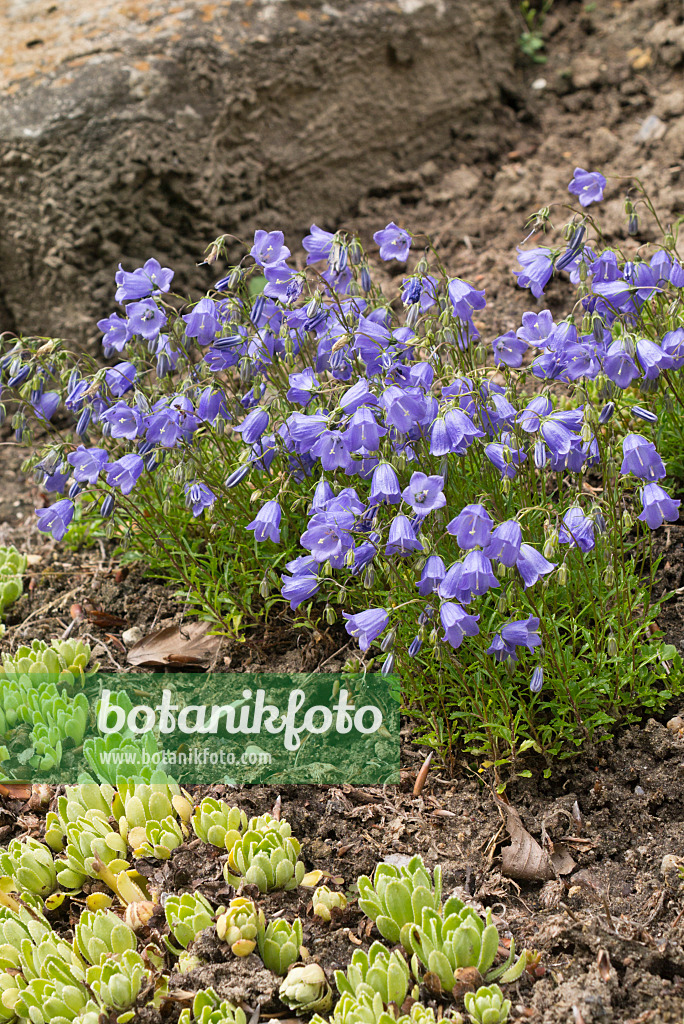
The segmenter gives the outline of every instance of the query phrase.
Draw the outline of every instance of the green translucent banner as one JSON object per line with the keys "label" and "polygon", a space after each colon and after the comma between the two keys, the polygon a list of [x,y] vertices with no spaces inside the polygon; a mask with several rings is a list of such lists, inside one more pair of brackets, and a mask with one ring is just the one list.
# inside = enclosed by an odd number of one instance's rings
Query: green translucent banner
{"label": "green translucent banner", "polygon": [[73,783],[87,780],[115,783],[117,778],[147,777],[159,769],[180,783],[358,784],[397,783],[399,779],[399,709],[397,680],[380,675],[320,674],[294,675],[219,673],[204,674],[188,673],[112,674],[96,673],[71,690],[49,677],[22,675],[0,679],[0,766],[0,779]]}

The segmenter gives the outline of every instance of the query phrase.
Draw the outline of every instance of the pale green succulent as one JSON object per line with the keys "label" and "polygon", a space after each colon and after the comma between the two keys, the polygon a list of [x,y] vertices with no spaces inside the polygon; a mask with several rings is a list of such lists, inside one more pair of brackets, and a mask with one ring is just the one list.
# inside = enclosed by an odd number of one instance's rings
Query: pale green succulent
{"label": "pale green succulent", "polygon": [[259,924],[259,915],[253,901],[242,897],[237,897],[230,901],[227,909],[217,918],[216,929],[219,940],[228,944],[236,956],[247,956],[255,949]]}
{"label": "pale green succulent", "polygon": [[131,928],[115,914],[109,910],[100,910],[95,912],[83,911],[76,926],[74,944],[81,956],[91,965],[98,965],[104,957],[121,954],[128,950],[134,951],[138,948],[135,934]]}
{"label": "pale green succulent", "polygon": [[67,825],[83,817],[89,818],[95,815],[107,821],[111,814],[111,804],[114,794],[113,786],[105,784],[101,786],[94,783],[85,783],[78,785],[66,786],[66,793],[58,798],[57,811],[48,812],[46,822],[45,842],[56,852],[60,852],[64,849]]}
{"label": "pale green succulent", "polygon": [[[397,1017],[394,1012],[394,1008],[387,1009],[379,992],[372,994],[367,990],[362,990],[356,998],[348,992],[343,993],[335,1008],[329,1024],[432,1024],[436,1024],[434,1011],[418,1002],[413,1003],[408,1013]],[[442,1019],[452,1024],[463,1024],[463,1019],[459,1013]],[[320,1015],[316,1014],[311,1020],[309,1024],[328,1024]]]}
{"label": "pale green succulent", "polygon": [[55,965],[62,967],[69,966],[70,976],[80,982],[84,980],[84,971],[82,962],[75,951],[72,944],[59,937],[53,930],[40,941],[35,944],[25,939],[22,943],[20,949],[20,965],[22,974],[27,982],[45,977],[54,978]]}
{"label": "pale green succulent", "polygon": [[346,993],[358,998],[363,991],[372,997],[379,992],[385,1007],[393,1004],[398,1007],[402,1006],[409,992],[410,974],[408,966],[402,955],[396,951],[391,952],[379,942],[375,941],[367,953],[362,950],[355,950],[346,972],[335,971],[335,982],[340,995]]}
{"label": "pale green succulent", "polygon": [[159,752],[154,733],[150,731],[136,738],[119,732],[111,733],[106,736],[89,736],[85,741],[83,747],[83,756],[90,769],[100,782],[115,785],[119,781],[117,777],[121,764],[125,764],[133,776],[140,777],[144,769],[146,758],[148,763]]}
{"label": "pale green succulent", "polygon": [[29,892],[44,897],[53,892],[57,887],[57,879],[54,861],[51,852],[45,845],[29,837],[24,841],[13,839],[6,850],[0,850],[0,891],[9,892]]}
{"label": "pale green succulent", "polygon": [[91,654],[90,645],[78,639],[71,639],[66,641],[55,640],[49,645],[39,640],[33,640],[30,646],[22,645],[11,657],[5,656],[3,660],[1,675],[9,679],[16,679],[26,674],[33,683],[50,682],[70,688],[77,686],[82,687],[86,678],[92,676],[99,667],[98,663],[87,670]]}
{"label": "pale green succulent", "polygon": [[102,866],[115,876],[131,867],[126,859],[127,846],[123,838],[111,828],[108,821],[93,811],[66,826],[67,842],[64,857],[56,862],[59,885],[68,890],[79,890],[87,877],[104,879]]}
{"label": "pale green succulent", "polygon": [[332,991],[322,967],[315,963],[294,965],[281,984],[279,991],[279,998],[287,1007],[295,1012],[297,1016],[317,1012],[326,1012],[332,1004]]}
{"label": "pale green succulent", "polygon": [[472,1024],[506,1024],[511,1007],[511,1001],[506,999],[498,985],[494,984],[488,987],[481,987],[474,993],[465,993],[464,998],[464,1003]]}
{"label": "pale green succulent", "polygon": [[22,578],[27,566],[27,557],[19,552],[15,547],[0,546],[0,615],[19,598],[23,589],[23,582]]}
{"label": "pale green succulent", "polygon": [[401,868],[385,863],[378,864],[374,872],[372,881],[367,875],[358,878],[359,906],[363,913],[375,922],[382,936],[393,944],[401,942],[401,931],[408,923],[421,923],[423,907],[427,907],[439,913],[441,905],[442,880],[439,866],[435,867],[432,877],[424,864],[421,857],[417,855]]}
{"label": "pale green succulent", "polygon": [[236,1007],[228,1001],[221,1001],[212,987],[198,992],[193,999],[192,1012],[188,1007],[182,1011],[179,1018],[178,1024],[246,1024],[246,1017],[244,1012],[240,1007]]}
{"label": "pale green succulent", "polygon": [[225,880],[236,887],[241,883],[241,875],[248,883],[257,885],[261,894],[280,889],[291,890],[300,884],[305,873],[304,863],[299,860],[300,844],[294,837],[283,837],[277,829],[269,829],[266,833],[249,829],[231,849],[224,870]]}
{"label": "pale green succulent", "polygon": [[266,928],[263,913],[261,913],[257,938],[260,956],[265,966],[274,973],[281,976],[286,974],[288,968],[300,958],[300,949],[303,943],[303,932],[301,920],[298,918],[291,924],[282,919],[271,921]]}
{"label": "pale green succulent", "polygon": [[135,857],[154,857],[161,860],[166,860],[170,858],[173,850],[180,846],[186,837],[181,826],[175,817],[170,816],[160,821],[148,821],[145,828],[137,827],[131,829],[128,833],[128,844],[132,847]]}
{"label": "pale green succulent", "polygon": [[89,967],[86,974],[86,981],[102,1006],[119,1010],[126,1010],[134,1005],[144,981],[149,979],[150,975],[146,968],[140,955],[132,949],[128,949],[113,958],[104,958],[98,965]]}
{"label": "pale green succulent", "polygon": [[320,886],[315,890],[313,898],[313,914],[328,923],[331,919],[331,913],[333,909],[337,909],[344,910],[347,905],[347,899],[343,893],[330,890],[328,886]]}
{"label": "pale green succulent", "polygon": [[42,977],[33,978],[26,988],[22,990],[15,1005],[15,1011],[20,1020],[25,1018],[33,1024],[69,1024],[85,1013],[99,1013],[99,1009],[80,979],[75,976],[70,966],[56,957],[51,957],[44,966],[45,972]]}
{"label": "pale green succulent", "polygon": [[21,974],[14,974],[0,973],[0,1022],[8,1022],[16,1020],[15,1008],[22,992],[26,987],[26,983]]}
{"label": "pale green succulent", "polygon": [[263,834],[274,831],[284,838],[289,838],[292,834],[292,829],[290,823],[285,819],[278,819],[268,812],[266,812],[260,815],[252,817],[249,821],[246,830],[260,832]]}
{"label": "pale green succulent", "polygon": [[509,957],[498,969],[493,967],[499,947],[499,936],[489,908],[484,919],[472,908],[466,906],[457,897],[452,897],[445,904],[442,917],[429,907],[423,908],[421,925],[411,923],[401,928],[401,943],[412,956],[411,965],[415,978],[420,977],[420,965],[438,977],[444,990],[451,991],[457,979],[456,972],[463,968],[476,968],[485,980],[511,982],[520,977],[525,969],[527,958],[525,950],[514,963],[515,945],[512,939]]}
{"label": "pale green succulent", "polygon": [[28,906],[22,906],[16,911],[0,905],[0,971],[21,968],[21,946],[27,940],[34,945],[38,944],[47,936],[53,934],[50,924],[40,911]]}
{"label": "pale green succulent", "polygon": [[112,801],[112,813],[118,821],[120,835],[126,839],[130,830],[137,828],[145,828],[148,822],[161,822],[170,817],[174,817],[173,798],[181,795],[177,784],[170,785],[164,773],[155,773],[148,784],[117,778],[117,790]]}
{"label": "pale green succulent", "polygon": [[192,820],[192,826],[196,834],[202,841],[222,849],[230,850],[248,828],[248,822],[246,814],[237,807],[231,807],[225,802],[206,796],[195,810]]}
{"label": "pale green succulent", "polygon": [[180,896],[174,895],[168,896],[164,905],[166,919],[173,936],[182,947],[186,948],[201,931],[213,925],[215,918],[215,912],[204,896],[198,892],[193,893],[185,893]]}

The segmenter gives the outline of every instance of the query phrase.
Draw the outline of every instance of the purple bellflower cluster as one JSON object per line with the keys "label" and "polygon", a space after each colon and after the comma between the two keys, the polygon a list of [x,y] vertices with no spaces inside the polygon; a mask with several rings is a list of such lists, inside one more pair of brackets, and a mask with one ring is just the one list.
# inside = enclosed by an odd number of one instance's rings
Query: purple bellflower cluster
{"label": "purple bellflower cluster", "polygon": [[[0,359],[3,384],[47,425],[62,404],[72,421],[69,437],[36,467],[45,492],[66,495],[37,512],[39,529],[61,541],[85,498],[104,517],[135,518],[158,487],[176,487],[192,521],[207,517],[251,533],[257,553],[297,542],[295,557],[279,560],[281,595],[293,611],[338,593],[346,603],[378,588],[387,596],[381,605],[344,613],[347,632],[365,653],[382,636],[386,672],[393,669],[395,637],[405,623],[407,657],[479,649],[493,672],[524,662],[532,694],[542,691],[548,628],[540,609],[544,590],[608,547],[628,504],[640,504],[638,519],[652,529],[678,518],[679,503],[664,488],[666,467],[649,433],[658,417],[639,402],[684,365],[684,328],[649,332],[653,311],[684,289],[684,268],[667,249],[632,261],[589,247],[583,223],[574,227],[564,253],[543,246],[519,251],[518,284],[540,299],[552,274],[563,273],[580,291],[581,315],[556,320],[548,309],[524,313],[521,326],[492,340],[491,353],[480,337],[486,292],[435,270],[423,255],[401,283],[401,316],[373,282],[369,259],[358,239],[312,226],[294,258],[281,231],[256,230],[250,253],[191,308],[169,293],[174,273],[151,258],[140,268],[115,273],[117,311],[99,321],[105,358],[116,362],[86,378],[50,353],[42,363],[19,343]],[[381,260],[409,261],[411,233],[392,222],[374,235]],[[569,188],[583,209],[602,200],[607,181],[601,174],[577,168]],[[590,493],[618,494],[623,507],[604,508]],[[605,492],[583,486],[609,469],[613,477]],[[25,437],[27,412],[16,417],[16,439]],[[250,279],[264,279],[263,291],[249,291]]]}

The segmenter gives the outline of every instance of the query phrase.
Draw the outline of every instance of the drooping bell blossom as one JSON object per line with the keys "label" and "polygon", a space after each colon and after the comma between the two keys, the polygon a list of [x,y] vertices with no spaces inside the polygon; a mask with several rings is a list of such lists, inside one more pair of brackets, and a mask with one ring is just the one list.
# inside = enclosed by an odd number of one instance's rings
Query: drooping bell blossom
{"label": "drooping bell blossom", "polygon": [[663,370],[671,369],[674,364],[673,360],[659,345],[647,338],[642,338],[637,341],[636,346],[637,357],[644,371],[644,375],[647,380],[656,380]]}
{"label": "drooping bell blossom", "polygon": [[468,614],[459,604],[451,602],[443,603],[440,609],[440,618],[445,631],[442,640],[448,642],[453,649],[459,648],[465,636],[476,636],[479,632],[478,621],[481,616]]}
{"label": "drooping bell blossom", "polygon": [[505,642],[513,646],[524,646],[530,651],[541,645],[541,639],[538,632],[540,623],[539,617],[530,616],[525,619],[511,621],[501,629],[501,634]]}
{"label": "drooping bell blossom", "polygon": [[342,613],[346,619],[345,628],[348,634],[358,640],[359,646],[362,651],[367,651],[373,641],[384,632],[389,622],[389,615],[383,608],[372,608],[358,614]]}
{"label": "drooping bell blossom", "polygon": [[263,230],[256,230],[254,237],[254,243],[250,252],[256,263],[263,267],[283,262],[291,255],[290,251],[284,244],[284,235],[282,231],[267,232]]}
{"label": "drooping bell blossom", "polygon": [[137,334],[148,340],[155,340],[167,320],[167,316],[152,299],[144,299],[138,302],[130,303],[126,308],[131,335]]}
{"label": "drooping bell blossom", "polygon": [[351,568],[351,576],[358,576],[361,572],[374,558],[377,553],[377,548],[372,542],[367,541],[353,548],[353,562]]}
{"label": "drooping bell blossom", "polygon": [[129,406],[124,402],[120,401],[110,408],[102,412],[100,419],[109,425],[111,437],[116,439],[123,438],[131,440],[137,437],[143,429],[143,421],[138,409]]}
{"label": "drooping bell blossom", "polygon": [[522,542],[520,549],[520,553],[516,565],[522,579],[523,583],[525,589],[533,585],[543,576],[549,573],[555,568],[555,564],[549,561],[531,545]]}
{"label": "drooping bell blossom", "polygon": [[304,286],[304,275],[292,269],[285,263],[265,266],[264,273],[267,283],[264,289],[264,295],[283,303],[290,304],[296,301],[302,293]]}
{"label": "drooping bell blossom", "polygon": [[163,268],[155,258],[149,258],[142,267],[132,272],[124,271],[120,263],[119,269],[115,276],[115,282],[118,286],[115,296],[116,302],[126,302],[147,297],[154,291],[168,292],[175,272],[168,268]]}
{"label": "drooping bell blossom", "polygon": [[517,247],[518,263],[523,269],[514,273],[518,280],[518,285],[523,288],[529,287],[535,298],[540,298],[543,294],[544,288],[553,274],[553,263],[550,249],[546,247],[538,247],[525,251]]}
{"label": "drooping bell blossom", "polygon": [[648,483],[641,489],[641,496],[643,511],[638,517],[640,521],[645,521],[651,529],[655,529],[662,525],[664,521],[673,522],[678,521],[680,500],[672,499],[662,487],[655,483]]}
{"label": "drooping bell blossom", "polygon": [[639,370],[630,352],[626,347],[622,339],[616,339],[609,347],[603,361],[604,372],[620,389],[626,389],[632,381],[640,376]]}
{"label": "drooping bell blossom", "polygon": [[420,472],[412,474],[408,487],[402,493],[403,500],[417,513],[421,516],[425,516],[429,513],[445,506],[447,502],[443,492],[444,478],[438,475],[430,476]]}
{"label": "drooping bell blossom", "polygon": [[55,391],[44,392],[35,400],[31,403],[34,411],[38,419],[48,423],[59,407],[61,401],[61,397],[59,393]]}
{"label": "drooping bell blossom", "polygon": [[430,453],[435,456],[440,457],[452,452],[457,452],[461,447],[461,454],[465,453],[465,446],[453,443],[447,429],[446,422],[443,417],[438,417],[432,424],[430,430]]}
{"label": "drooping bell blossom", "polygon": [[463,561],[460,583],[462,589],[467,589],[473,596],[481,596],[493,588],[498,588],[500,584],[493,572],[490,559],[479,550],[473,550],[468,552]]}
{"label": "drooping bell blossom", "polygon": [[564,423],[562,417],[556,414],[552,414],[542,420],[540,428],[541,435],[551,453],[556,457],[569,454],[573,441],[581,440]]}
{"label": "drooping bell blossom", "polygon": [[68,499],[61,499],[48,508],[35,510],[38,521],[38,528],[41,532],[50,533],[56,541],[61,541],[66,534],[74,514],[74,503]]}
{"label": "drooping bell blossom", "polygon": [[639,434],[631,433],[625,436],[623,440],[623,460],[621,468],[621,474],[631,473],[643,480],[655,481],[665,477],[666,471],[661,458],[654,444]]}
{"label": "drooping bell blossom", "polygon": [[510,447],[509,443],[499,442],[492,442],[485,446],[485,455],[495,468],[499,470],[502,478],[514,479],[517,473],[517,468],[528,459],[526,453],[517,447]]}
{"label": "drooping bell blossom", "polygon": [[510,664],[514,664],[518,659],[514,646],[506,642],[499,632],[493,637],[491,645],[487,649],[487,653],[493,656],[496,661],[500,663],[505,661]]}
{"label": "drooping bell blossom", "polygon": [[280,527],[282,511],[278,500],[269,500],[260,508],[255,518],[245,529],[254,531],[255,541],[260,542],[269,539],[278,545],[280,542]]}
{"label": "drooping bell blossom", "polygon": [[513,330],[511,330],[496,338],[492,342],[495,366],[505,365],[513,368],[517,368],[522,365],[523,357],[528,349],[528,345],[526,341],[520,339]]}
{"label": "drooping bell blossom", "polygon": [[198,301],[189,314],[183,316],[186,325],[185,332],[188,338],[195,338],[200,346],[205,346],[214,341],[221,328],[216,305],[212,299],[205,297]]}
{"label": "drooping bell blossom", "polygon": [[305,601],[313,597],[320,590],[321,582],[317,576],[306,571],[292,576],[283,575],[281,578],[282,582],[281,593],[284,598],[290,602],[291,609],[295,610]]}
{"label": "drooping bell blossom", "polygon": [[201,483],[194,482],[185,485],[186,503],[192,508],[193,516],[198,517],[206,508],[210,508],[214,503],[216,499],[215,495],[207,485]]}
{"label": "drooping bell blossom", "polygon": [[374,470],[371,483],[370,504],[375,505],[385,502],[392,504],[398,504],[401,500],[401,490],[397,475],[393,467],[387,463],[380,463]]}
{"label": "drooping bell blossom", "polygon": [[455,315],[464,321],[470,321],[476,311],[482,310],[486,306],[485,291],[479,291],[464,280],[453,278],[448,283],[448,293]]}
{"label": "drooping bell blossom", "polygon": [[144,469],[144,461],[138,454],[130,453],[113,462],[108,462],[104,467],[108,486],[121,488],[122,494],[127,495],[133,490]]}
{"label": "drooping bell blossom", "polygon": [[447,532],[455,537],[459,546],[464,550],[468,550],[478,547],[483,547],[487,544],[493,525],[493,521],[483,504],[471,504],[464,507],[462,511],[447,524]]}
{"label": "drooping bell blossom", "polygon": [[132,388],[134,385],[137,374],[136,368],[131,362],[125,361],[117,364],[113,367],[108,368],[105,372],[105,381],[112,395],[116,397],[120,397]]}
{"label": "drooping bell blossom", "polygon": [[595,547],[594,529],[594,523],[592,519],[586,516],[581,508],[573,505],[564,515],[558,536],[559,542],[574,547],[578,547],[584,554]]}
{"label": "drooping bell blossom", "polygon": [[66,482],[71,474],[71,471],[68,469],[65,471],[56,470],[51,473],[46,473],[42,482],[42,489],[47,493],[61,493],[64,489]]}
{"label": "drooping bell blossom", "polygon": [[73,468],[73,476],[78,483],[95,483],[108,460],[108,454],[104,449],[98,448],[87,449],[81,444],[76,451],[71,453],[67,457],[67,461]]}
{"label": "drooping bell blossom", "polygon": [[413,527],[409,519],[403,515],[397,515],[391,523],[385,551],[386,556],[397,554],[405,558],[414,551],[423,551],[423,545],[417,538]]}
{"label": "drooping bell blossom", "polygon": [[233,428],[234,432],[242,433],[243,441],[247,444],[252,445],[259,441],[269,425],[269,412],[260,406],[250,412],[244,420],[238,425]]}
{"label": "drooping bell blossom", "polygon": [[166,448],[172,448],[176,446],[183,436],[180,413],[177,409],[161,405],[147,420],[146,439],[154,444],[159,444]]}
{"label": "drooping bell blossom", "polygon": [[366,379],[361,379],[344,393],[340,400],[339,406],[346,414],[353,415],[361,406],[376,406],[379,404],[376,396],[370,391],[370,387]]}
{"label": "drooping bell blossom", "polygon": [[462,581],[463,571],[463,562],[457,561],[450,566],[446,573],[444,578],[439,584],[437,589],[440,597],[444,600],[455,600],[460,604],[464,605],[470,603],[472,597],[472,593],[468,587],[463,585]]}
{"label": "drooping bell blossom", "polygon": [[530,691],[533,693],[539,693],[543,686],[544,676],[542,667],[538,666],[534,669],[530,682]]}
{"label": "drooping bell blossom", "polygon": [[446,572],[444,561],[439,555],[432,555],[428,557],[422,571],[420,580],[416,585],[418,591],[421,596],[427,596],[435,591],[445,576]]}
{"label": "drooping bell blossom", "polygon": [[302,246],[308,254],[305,263],[310,264],[324,260],[327,260],[331,250],[334,238],[334,234],[319,228],[316,224],[312,224],[310,228],[310,234],[305,237],[302,242]]}
{"label": "drooping bell blossom", "polygon": [[486,436],[484,432],[475,426],[470,415],[461,408],[455,408],[446,412],[444,417],[446,425],[452,444],[460,446],[462,442],[467,449],[474,439]]}
{"label": "drooping bell blossom", "polygon": [[319,388],[319,382],[312,368],[306,367],[302,372],[289,374],[289,381],[290,386],[286,395],[288,401],[294,402],[305,406],[311,401],[313,394]]}
{"label": "drooping bell blossom", "polygon": [[345,552],[353,545],[353,540],[350,530],[354,523],[353,513],[346,516],[339,514],[316,513],[310,521],[307,530],[300,536],[300,542],[303,547],[311,551],[312,558],[321,563],[328,561],[335,562],[344,556]]}
{"label": "drooping bell blossom", "polygon": [[311,455],[320,460],[322,468],[326,471],[332,472],[336,469],[341,469],[346,472],[353,468],[353,463],[342,433],[336,430],[326,430],[316,441],[311,448]]}
{"label": "drooping bell blossom", "polygon": [[228,419],[229,417],[225,396],[223,392],[208,385],[201,393],[197,408],[197,413],[199,420],[203,422],[214,423],[219,419]]}
{"label": "drooping bell blossom", "polygon": [[361,405],[352,416],[344,436],[351,452],[359,453],[363,449],[367,452],[373,452],[378,450],[380,446],[380,440],[387,432],[386,428],[378,424],[373,413],[370,408]]}
{"label": "drooping bell blossom", "polygon": [[480,421],[485,430],[493,437],[500,433],[501,429],[505,426],[511,426],[515,420],[516,410],[497,386],[488,381],[486,386],[482,385],[480,389],[482,399],[486,401],[485,405],[480,406]]}
{"label": "drooping bell blossom", "polygon": [[522,314],[522,326],[516,330],[517,337],[528,344],[537,347],[545,347],[551,338],[556,325],[549,310],[543,310],[538,313],[526,312]]}
{"label": "drooping bell blossom", "polygon": [[573,178],[567,189],[570,193],[577,196],[582,207],[587,207],[593,203],[603,200],[606,183],[606,178],[598,172],[589,172],[579,167],[575,167]]}
{"label": "drooping bell blossom", "polygon": [[667,332],[663,337],[661,345],[662,350],[672,361],[672,367],[679,370],[684,364],[684,328],[679,328],[675,330]]}
{"label": "drooping bell blossom", "polygon": [[411,246],[411,237],[407,230],[398,227],[394,222],[390,222],[384,229],[375,232],[373,238],[376,244],[380,247],[379,256],[384,261],[395,259],[400,262],[405,262],[408,258],[409,251]]}
{"label": "drooping bell blossom", "polygon": [[433,307],[437,299],[437,279],[430,275],[418,277],[405,278],[403,282],[402,301],[406,307],[419,302],[421,313]]}
{"label": "drooping bell blossom", "polygon": [[384,391],[381,397],[381,403],[386,411],[386,422],[402,433],[407,433],[422,423],[427,411],[426,395],[419,388],[403,389],[392,385]]}
{"label": "drooping bell blossom", "polygon": [[484,550],[485,556],[498,561],[508,567],[515,565],[519,557],[522,540],[522,532],[520,524],[515,520],[508,520],[495,527]]}
{"label": "drooping bell blossom", "polygon": [[102,319],[97,323],[99,330],[103,332],[104,336],[102,342],[105,357],[108,358],[114,351],[118,352],[122,352],[132,335],[129,320],[123,318],[117,313],[113,313],[108,318]]}
{"label": "drooping bell blossom", "polygon": [[528,404],[525,409],[518,413],[516,419],[521,429],[528,433],[534,433],[538,431],[541,423],[542,418],[549,416],[552,412],[554,406],[548,396],[540,395],[531,400]]}

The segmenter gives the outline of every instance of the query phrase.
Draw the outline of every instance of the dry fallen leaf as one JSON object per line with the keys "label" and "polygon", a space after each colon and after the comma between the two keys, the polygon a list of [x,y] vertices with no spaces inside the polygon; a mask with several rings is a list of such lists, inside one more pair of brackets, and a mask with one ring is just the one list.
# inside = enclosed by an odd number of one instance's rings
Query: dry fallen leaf
{"label": "dry fallen leaf", "polygon": [[152,633],[138,642],[128,651],[127,660],[133,665],[151,668],[159,668],[168,666],[189,667],[203,667],[210,663],[217,654],[220,643],[220,637],[206,635],[212,626],[210,622],[191,622],[170,626]]}
{"label": "dry fallen leaf", "polygon": [[511,841],[510,845],[502,848],[502,873],[508,877],[524,881],[548,881],[555,876],[554,868],[548,855],[524,827],[517,810],[497,798],[496,802],[504,816]]}

